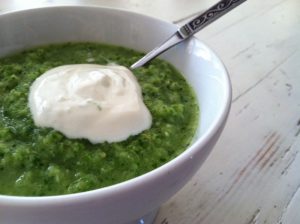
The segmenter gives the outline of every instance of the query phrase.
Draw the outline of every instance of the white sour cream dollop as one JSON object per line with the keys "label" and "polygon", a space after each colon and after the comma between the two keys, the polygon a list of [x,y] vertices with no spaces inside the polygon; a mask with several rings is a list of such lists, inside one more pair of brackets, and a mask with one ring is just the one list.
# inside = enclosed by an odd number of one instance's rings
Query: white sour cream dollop
{"label": "white sour cream dollop", "polygon": [[61,132],[69,138],[84,138],[93,143],[110,142],[116,142],[126,140],[129,136],[137,134],[151,127],[152,119],[151,114],[143,102],[141,89],[135,77],[130,70],[122,66],[106,66],[90,64],[77,64],[61,66],[49,70],[35,80],[30,88],[29,99],[29,105],[35,125],[42,127],[50,127]]}

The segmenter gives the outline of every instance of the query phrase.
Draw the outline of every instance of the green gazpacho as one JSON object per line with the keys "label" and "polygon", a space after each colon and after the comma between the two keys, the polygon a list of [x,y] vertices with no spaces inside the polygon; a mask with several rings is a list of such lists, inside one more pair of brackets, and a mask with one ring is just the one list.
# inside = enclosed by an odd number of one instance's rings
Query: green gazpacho
{"label": "green gazpacho", "polygon": [[194,92],[180,73],[171,65],[163,60],[155,59],[149,66],[140,68],[133,71],[142,89],[143,99],[151,114],[153,119],[151,128],[122,142],[93,144],[84,139],[69,139],[59,132],[49,128],[43,128],[35,126],[28,106],[28,99],[29,89],[34,80],[47,70],[61,65],[90,63],[95,64],[103,64],[114,63],[128,67],[144,54],[122,47],[91,43],[66,43],[39,47],[11,55],[0,59],[0,180],[0,194],[13,195],[37,196],[67,194],[91,190],[115,184],[143,174],[158,167],[172,159],[185,150],[192,140],[198,122],[199,110]]}

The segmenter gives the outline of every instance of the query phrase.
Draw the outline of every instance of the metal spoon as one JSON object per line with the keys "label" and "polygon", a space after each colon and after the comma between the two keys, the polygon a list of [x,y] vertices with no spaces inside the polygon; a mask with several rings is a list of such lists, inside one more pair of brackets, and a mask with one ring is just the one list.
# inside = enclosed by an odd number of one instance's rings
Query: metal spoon
{"label": "metal spoon", "polygon": [[148,53],[143,57],[133,64],[130,68],[134,69],[142,66],[173,46],[187,39],[208,25],[227,13],[233,9],[237,6],[246,1],[247,0],[221,0],[203,13],[186,24],[178,29],[173,35],[160,45]]}

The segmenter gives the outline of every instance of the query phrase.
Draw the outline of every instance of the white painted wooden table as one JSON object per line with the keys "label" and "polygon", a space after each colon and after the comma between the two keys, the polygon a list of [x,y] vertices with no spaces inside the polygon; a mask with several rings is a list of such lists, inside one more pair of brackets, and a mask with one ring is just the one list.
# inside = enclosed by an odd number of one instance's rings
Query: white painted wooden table
{"label": "white painted wooden table", "polygon": [[[231,76],[233,88],[233,97],[231,113],[225,129],[219,141],[204,165],[190,182],[176,195],[161,207],[155,224],[260,224],[300,224],[300,71],[300,0],[249,0],[243,5],[210,26],[196,36],[202,40],[215,50],[223,60]],[[0,12],[23,8],[35,7],[43,5],[66,4],[84,4],[101,5],[126,9],[154,16],[166,20],[179,23],[216,2],[212,0],[122,0],[43,0],[0,0]]]}

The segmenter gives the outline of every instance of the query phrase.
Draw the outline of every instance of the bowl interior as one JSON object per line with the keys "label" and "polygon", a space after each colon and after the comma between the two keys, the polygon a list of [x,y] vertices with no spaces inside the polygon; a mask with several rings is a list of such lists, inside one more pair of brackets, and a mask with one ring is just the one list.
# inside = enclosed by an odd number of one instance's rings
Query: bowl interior
{"label": "bowl interior", "polygon": [[[54,7],[47,10],[33,9],[28,13],[17,12],[2,16],[0,23],[1,30],[0,39],[0,57],[15,51],[41,45],[52,43],[89,41],[94,42],[100,42],[123,46],[140,51],[147,52],[159,44],[176,31],[177,27],[172,24],[141,15],[118,10],[109,10],[105,8],[87,7],[85,11],[80,7]],[[177,46],[160,56],[171,63],[183,74],[194,89],[198,98],[201,112],[199,126],[195,139],[196,140],[214,126],[228,103],[230,85],[227,74],[222,64],[212,51],[202,43],[194,38]],[[86,13],[87,9],[91,13]]]}
{"label": "bowl interior", "polygon": [[[231,96],[230,82],[226,71],[223,65],[216,55],[206,46],[194,37],[166,52],[160,57],[170,62],[183,74],[196,93],[200,107],[200,119],[198,129],[194,139],[194,143],[184,152],[175,159],[151,172],[125,182],[112,186],[92,191],[69,195],[42,197],[26,197],[0,196],[0,203],[3,208],[0,212],[0,223],[3,216],[5,221],[15,217],[15,223],[34,223],[38,220],[46,220],[42,223],[82,223],[87,220],[91,223],[99,223],[99,216],[104,223],[119,223],[132,220],[153,210],[169,198],[183,186],[199,168],[215,143],[222,129],[229,111]],[[62,6],[21,11],[0,15],[0,57],[27,48],[51,43],[74,42],[100,42],[123,46],[140,51],[148,52],[176,31],[177,27],[172,24],[146,16],[125,11],[96,7]]]}

